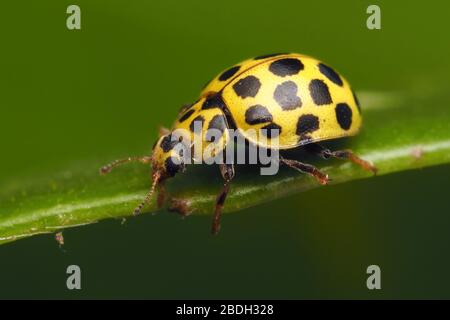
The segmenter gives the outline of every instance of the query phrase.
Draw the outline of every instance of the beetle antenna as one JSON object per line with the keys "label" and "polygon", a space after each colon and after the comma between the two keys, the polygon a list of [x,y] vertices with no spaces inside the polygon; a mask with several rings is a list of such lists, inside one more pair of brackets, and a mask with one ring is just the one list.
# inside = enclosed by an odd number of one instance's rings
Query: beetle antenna
{"label": "beetle antenna", "polygon": [[143,156],[141,157],[130,157],[123,159],[116,160],[100,168],[100,174],[104,175],[109,173],[113,170],[112,169],[121,165],[132,162],[140,162],[144,164],[150,164],[152,159],[151,160],[151,156]]}
{"label": "beetle antenna", "polygon": [[152,198],[152,197],[157,186],[161,179],[161,173],[158,169],[158,171],[154,172],[152,176],[153,180],[153,182],[151,188],[147,194],[146,195],[144,199],[134,210],[133,215],[139,215],[146,204],[148,204]]}

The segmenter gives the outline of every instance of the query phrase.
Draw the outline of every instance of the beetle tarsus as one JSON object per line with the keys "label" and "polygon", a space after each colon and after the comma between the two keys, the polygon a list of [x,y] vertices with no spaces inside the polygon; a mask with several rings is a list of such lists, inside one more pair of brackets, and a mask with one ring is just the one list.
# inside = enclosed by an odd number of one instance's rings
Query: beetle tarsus
{"label": "beetle tarsus", "polygon": [[230,186],[230,181],[234,178],[235,174],[234,165],[232,164],[220,164],[220,170],[221,174],[225,182],[223,188],[216,198],[215,207],[212,225],[211,232],[214,236],[218,234],[220,230],[221,217],[225,201],[229,192]]}
{"label": "beetle tarsus", "polygon": [[372,163],[357,156],[350,150],[342,150],[332,151],[317,144],[312,144],[307,146],[308,150],[313,152],[325,159],[333,158],[347,160],[359,166],[365,170],[371,172],[375,175],[377,174],[378,170]]}
{"label": "beetle tarsus", "polygon": [[172,211],[177,213],[184,217],[188,216],[192,211],[192,208],[190,207],[190,203],[188,200],[177,198],[171,198],[170,201],[169,207],[169,211]]}
{"label": "beetle tarsus", "polygon": [[211,232],[213,235],[217,235],[219,233],[221,224],[221,217],[224,205],[224,203],[229,192],[229,181],[228,181],[224,183],[224,186],[222,190],[218,195],[216,199],[213,220],[211,228]]}

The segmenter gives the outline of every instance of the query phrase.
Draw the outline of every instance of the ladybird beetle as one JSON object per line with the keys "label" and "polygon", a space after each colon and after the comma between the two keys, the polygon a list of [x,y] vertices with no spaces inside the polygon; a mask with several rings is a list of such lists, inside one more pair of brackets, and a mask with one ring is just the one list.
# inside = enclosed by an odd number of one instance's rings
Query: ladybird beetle
{"label": "ladybird beetle", "polygon": [[[356,135],[361,127],[362,121],[359,103],[348,82],[332,68],[316,59],[305,55],[292,53],[266,55],[247,60],[222,72],[205,86],[196,102],[182,107],[172,130],[163,129],[154,147],[151,156],[133,157],[115,161],[101,168],[101,173],[106,174],[115,167],[127,162],[136,161],[152,165],[153,186],[133,213],[138,214],[151,199],[155,189],[159,188],[158,205],[162,205],[164,197],[164,181],[185,169],[182,152],[174,147],[180,142],[187,141],[190,148],[197,141],[202,142],[202,147],[196,149],[201,152],[211,145],[219,146],[218,152],[229,142],[229,130],[234,129],[240,132],[247,142],[263,148],[275,148],[269,143],[275,136],[278,140],[277,150],[293,149],[301,147],[325,159],[332,158],[346,159],[376,174],[376,169],[371,163],[358,157],[349,150],[332,151],[319,145],[319,141],[329,140]],[[216,200],[211,233],[217,234],[220,228],[220,220],[222,209],[235,173],[233,164],[219,164],[221,174],[224,180],[224,185]],[[328,183],[328,176],[312,165],[293,159],[288,159],[280,155],[279,162],[298,171],[311,175],[321,184]],[[207,134],[210,129],[218,129],[221,135],[219,139],[213,139]],[[178,128],[190,133],[174,139],[173,134]],[[257,132],[256,136],[246,134],[250,128]],[[195,152],[190,157],[195,158],[201,156]]]}

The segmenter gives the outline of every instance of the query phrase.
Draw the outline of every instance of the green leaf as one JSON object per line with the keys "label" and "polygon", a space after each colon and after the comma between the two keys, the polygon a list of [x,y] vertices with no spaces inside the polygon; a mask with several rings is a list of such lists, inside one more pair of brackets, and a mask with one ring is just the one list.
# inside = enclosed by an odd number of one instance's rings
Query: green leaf
{"label": "green leaf", "polygon": [[[29,176],[25,179],[2,183],[0,194],[0,244],[38,234],[56,232],[62,229],[92,223],[109,218],[123,218],[129,216],[150,187],[149,168],[139,164],[118,168],[104,178],[98,174],[98,168],[105,163],[98,160],[76,163],[63,172],[42,176]],[[450,130],[449,95],[448,90],[424,92],[412,93],[361,92],[359,96],[363,107],[364,128],[360,135],[331,144],[331,148],[349,148],[363,158],[372,161],[377,167],[380,175],[450,162]],[[318,183],[310,177],[287,168],[282,168],[277,176],[260,176],[258,167],[238,166],[224,212],[232,212],[292,194],[318,187]],[[218,169],[214,166],[191,166],[186,174],[179,175],[168,183],[168,197],[184,200],[192,214],[212,214],[214,199],[222,184]],[[373,176],[369,173],[350,163],[337,160],[319,160],[308,155],[300,154],[303,161],[313,163],[329,175],[332,180],[330,185]],[[154,200],[144,212],[157,212]],[[114,159],[103,159],[108,162]]]}

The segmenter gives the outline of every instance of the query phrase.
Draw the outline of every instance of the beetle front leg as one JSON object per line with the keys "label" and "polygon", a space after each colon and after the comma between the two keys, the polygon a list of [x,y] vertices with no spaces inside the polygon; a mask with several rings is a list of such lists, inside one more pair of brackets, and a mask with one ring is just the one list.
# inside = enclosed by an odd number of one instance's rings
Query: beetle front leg
{"label": "beetle front leg", "polygon": [[163,207],[166,197],[165,179],[161,179],[158,185],[158,189],[157,204],[158,209],[160,209]]}

